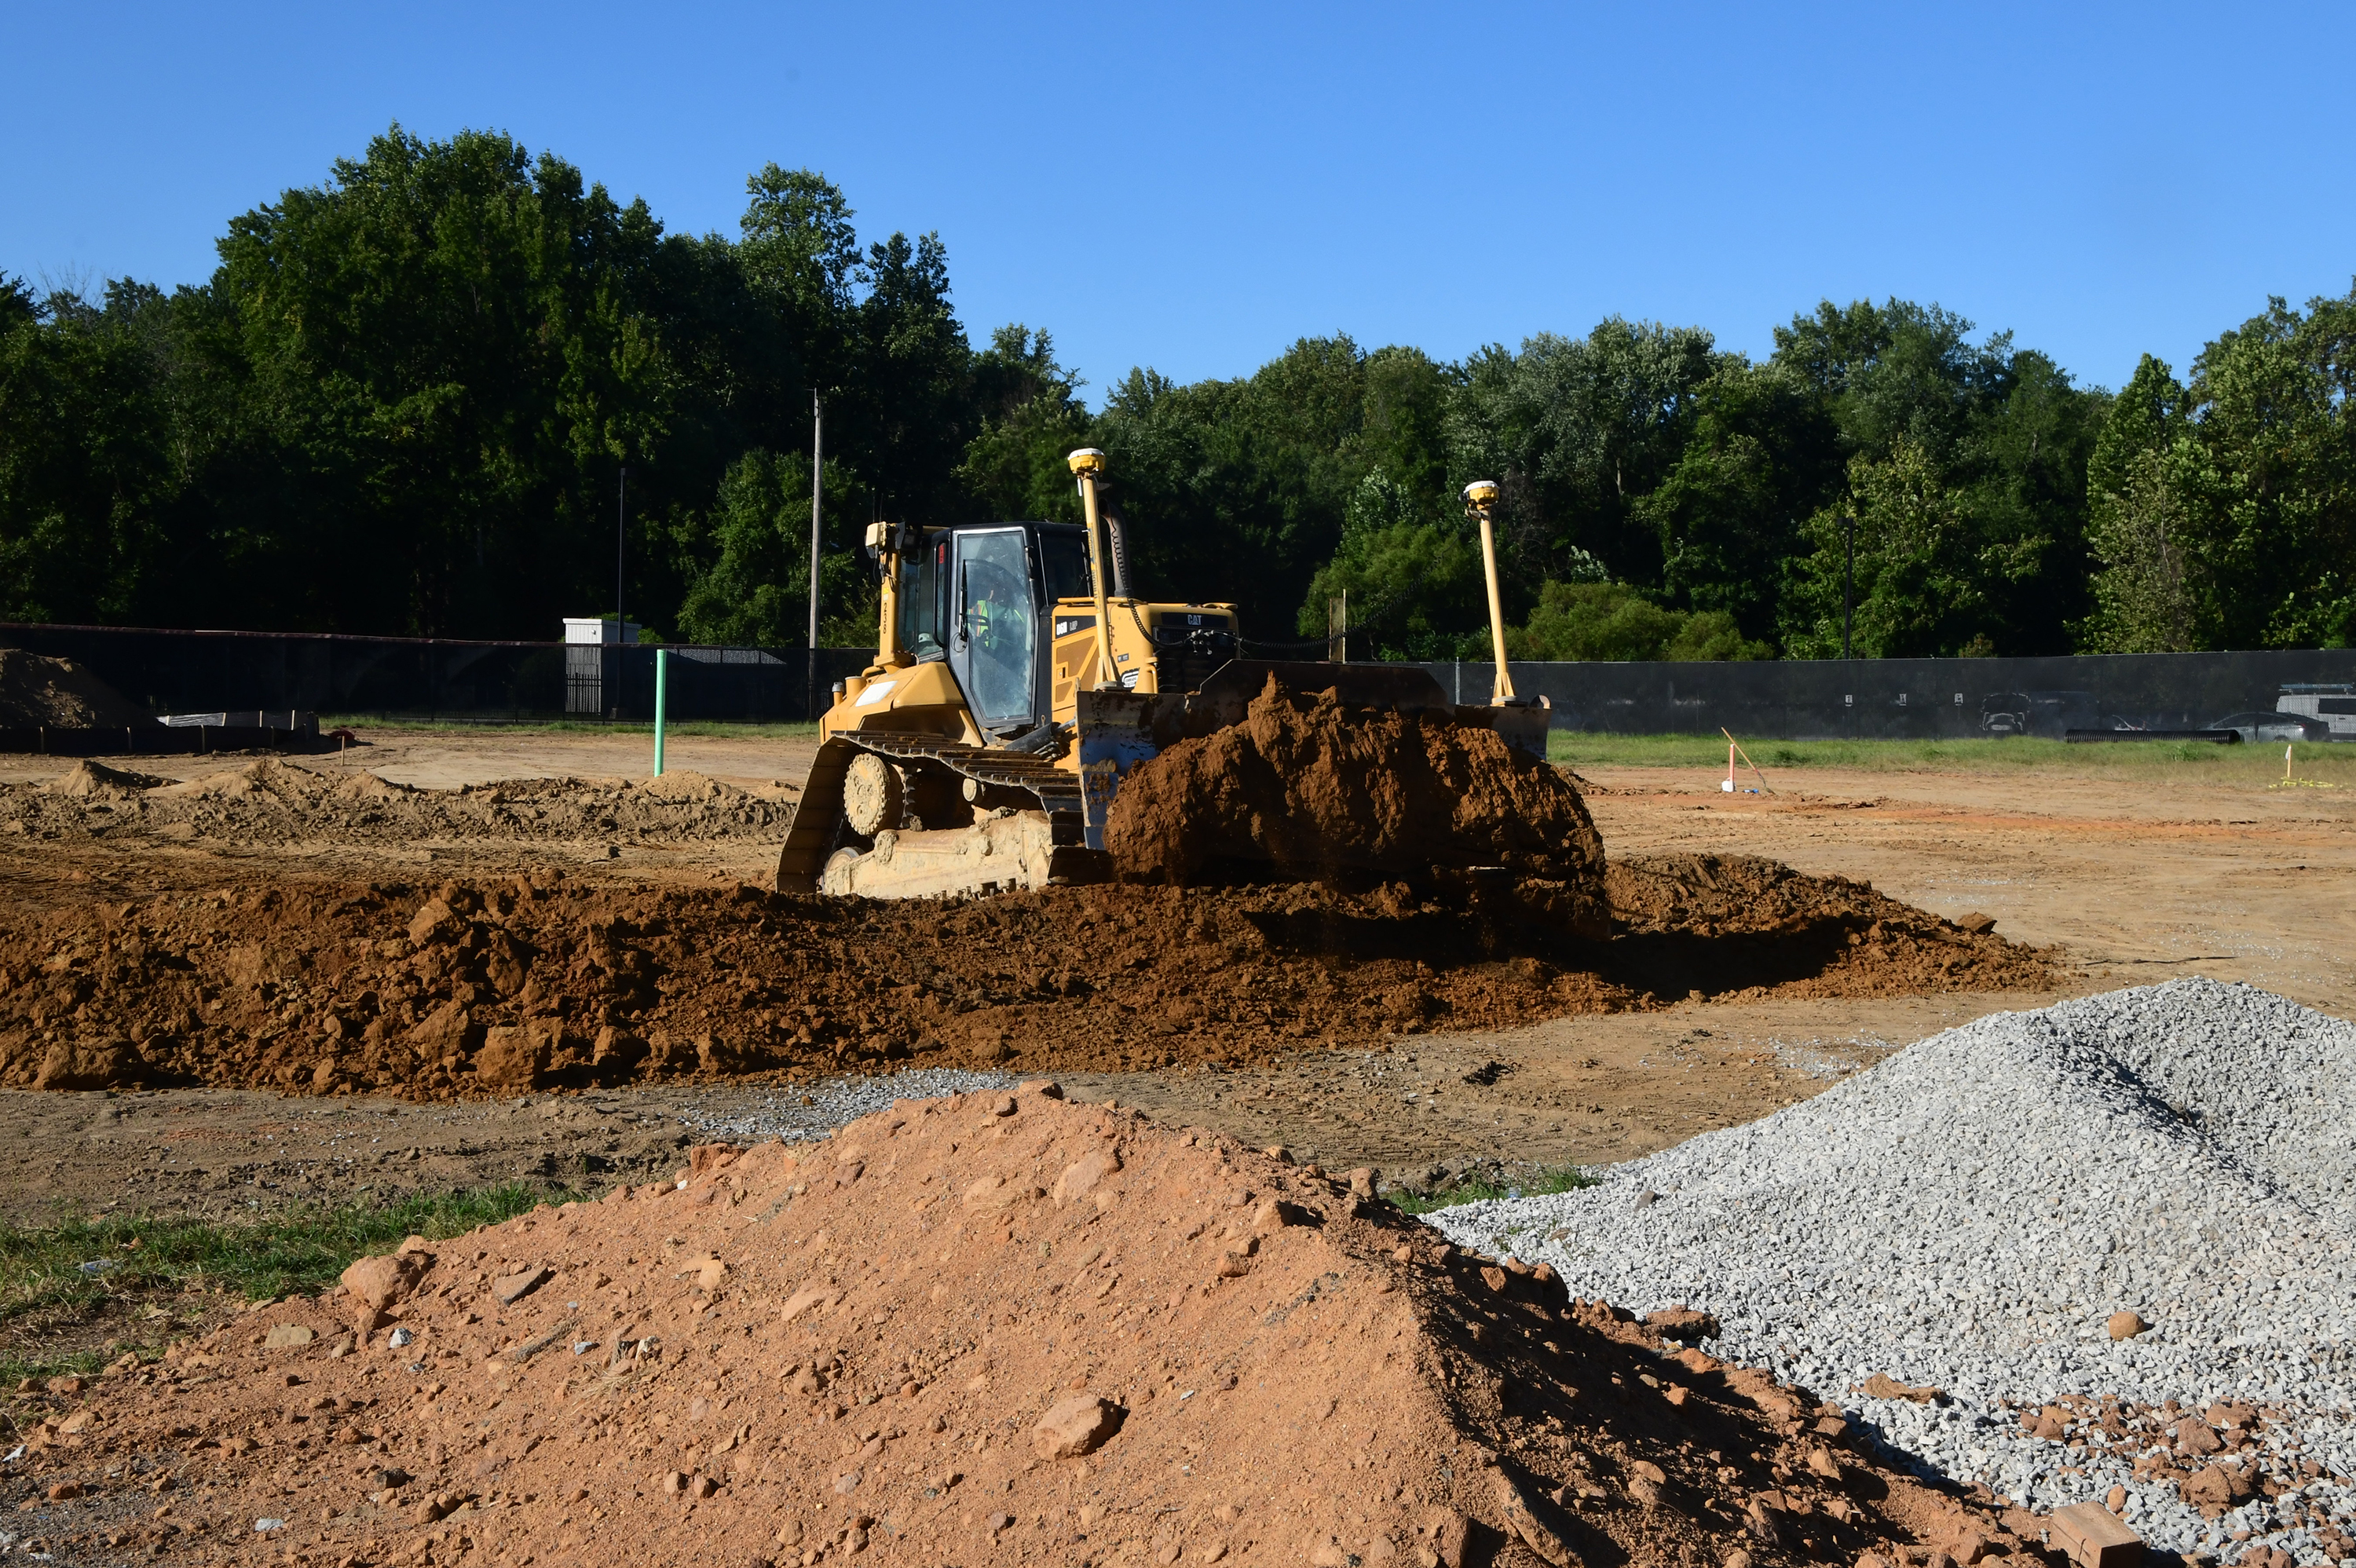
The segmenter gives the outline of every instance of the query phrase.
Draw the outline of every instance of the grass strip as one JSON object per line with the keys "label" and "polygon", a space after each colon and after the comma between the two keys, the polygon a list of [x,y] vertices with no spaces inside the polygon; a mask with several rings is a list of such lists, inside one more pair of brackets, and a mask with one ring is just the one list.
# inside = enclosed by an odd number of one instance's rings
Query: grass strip
{"label": "grass strip", "polygon": [[[0,1383],[66,1371],[89,1372],[131,1348],[152,1349],[134,1337],[72,1349],[41,1344],[75,1339],[75,1327],[111,1311],[113,1297],[134,1299],[193,1290],[220,1291],[251,1301],[327,1290],[355,1258],[391,1250],[412,1233],[437,1241],[512,1218],[542,1202],[562,1202],[577,1194],[515,1183],[434,1195],[414,1195],[387,1204],[298,1209],[262,1220],[222,1223],[189,1218],[112,1216],[37,1228],[0,1223]],[[175,1325],[167,1318],[124,1318],[123,1328],[155,1329],[158,1339]]]}
{"label": "grass strip", "polygon": [[[2166,775],[2261,786],[2279,779],[2284,772],[2283,744],[2228,745],[2192,741],[2070,742],[2028,737],[1906,740],[1795,741],[1758,740],[1744,736],[1741,744],[1772,780],[1776,770],[1827,770],[2134,777]],[[1705,769],[1723,777],[1728,748],[1722,738],[1683,735],[1630,735],[1557,731],[1549,733],[1548,760],[1578,768],[1657,767]],[[2296,748],[2296,765],[2304,773],[2334,782],[2356,782],[2356,745],[2304,742]],[[1738,788],[1753,784],[1746,770],[1738,770]]]}
{"label": "grass strip", "polygon": [[1393,1189],[1383,1193],[1385,1200],[1402,1212],[1419,1215],[1471,1202],[1561,1193],[1593,1185],[1595,1181],[1575,1167],[1545,1168],[1523,1176],[1493,1180],[1485,1178],[1472,1178],[1422,1193]]}

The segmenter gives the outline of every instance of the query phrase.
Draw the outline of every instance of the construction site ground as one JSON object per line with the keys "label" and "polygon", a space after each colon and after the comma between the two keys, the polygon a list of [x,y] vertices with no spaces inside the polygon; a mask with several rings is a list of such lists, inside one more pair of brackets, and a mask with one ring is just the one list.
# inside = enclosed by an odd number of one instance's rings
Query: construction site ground
{"label": "construction site ground", "polygon": [[[1590,805],[1612,859],[1689,852],[1766,856],[1808,873],[1848,878],[1939,916],[1983,913],[2048,959],[2042,988],[1813,997],[1780,995],[1537,1019],[1519,1027],[1252,1051],[1227,1066],[1197,1051],[1153,1071],[1055,1071],[1076,1099],[1109,1100],[1344,1168],[1371,1163],[1394,1175],[1430,1179],[1495,1164],[1511,1171],[1623,1160],[1799,1100],[1912,1040],[1990,1010],[2041,1006],[2056,997],[2195,973],[2254,983],[2343,1017],[2356,1005],[2347,958],[2354,915],[2334,892],[2356,862],[2356,791],[2267,790],[2262,769],[2082,777],[2066,771],[1796,770],[1777,773],[1775,795],[1726,795],[1703,769],[1611,766],[1584,769]],[[0,1210],[18,1223],[141,1207],[232,1216],[295,1202],[337,1202],[516,1179],[594,1189],[674,1166],[692,1124],[723,1121],[777,1093],[776,1085],[697,1082],[486,1101],[279,1094],[258,1089],[174,1089],[106,1095],[0,1092],[0,1130],[14,1148]],[[213,896],[313,883],[509,877],[552,865],[594,884],[706,889],[766,881],[776,837],[742,833],[668,842],[648,830],[561,843],[318,837],[224,843],[0,838],[12,915],[182,891]],[[301,765],[443,791],[519,778],[645,777],[650,758],[643,732],[378,730],[360,746]],[[786,806],[812,751],[807,738],[773,735],[673,737],[667,763]],[[239,765],[236,758],[142,760],[150,774],[189,779]],[[70,764],[24,757],[0,760],[0,784],[60,778]]]}

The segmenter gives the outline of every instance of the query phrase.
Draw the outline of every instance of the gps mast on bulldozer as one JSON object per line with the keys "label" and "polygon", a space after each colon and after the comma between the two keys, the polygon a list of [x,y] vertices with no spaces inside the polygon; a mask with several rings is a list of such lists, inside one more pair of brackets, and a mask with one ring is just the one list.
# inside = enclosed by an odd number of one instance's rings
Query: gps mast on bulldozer
{"label": "gps mast on bulldozer", "polygon": [[877,522],[866,538],[882,581],[876,663],[838,685],[777,866],[779,891],[892,898],[980,894],[1109,877],[1103,834],[1112,801],[1126,773],[1180,739],[1237,722],[1271,677],[1296,692],[1327,691],[1355,707],[1437,709],[1496,730],[1515,746],[1544,755],[1545,706],[1513,701],[1500,655],[1497,694],[1491,706],[1454,709],[1430,674],[1413,667],[1242,659],[1235,604],[1147,602],[1132,593],[1119,522],[1102,510],[1104,453],[1086,448],[1070,453],[1085,523],[984,523],[936,528]]}

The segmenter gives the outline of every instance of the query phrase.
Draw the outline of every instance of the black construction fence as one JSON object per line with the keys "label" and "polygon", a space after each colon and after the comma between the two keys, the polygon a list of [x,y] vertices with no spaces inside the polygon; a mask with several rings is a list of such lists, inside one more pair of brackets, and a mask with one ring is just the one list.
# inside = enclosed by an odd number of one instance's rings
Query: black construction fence
{"label": "black construction fence", "polygon": [[[1722,727],[1740,736],[1789,740],[1958,738],[2023,733],[2059,739],[2071,731],[2199,731],[2238,713],[2276,711],[2282,700],[2356,739],[2356,649],[2019,657],[1715,662],[1512,662],[1507,668],[1517,695],[1548,698],[1553,729],[1602,732],[1714,735]],[[1487,701],[1494,665],[1469,661],[1423,665],[1458,701]]]}
{"label": "black construction fence", "polygon": [[[1998,658],[1652,663],[1516,662],[1508,666],[1518,694],[1549,698],[1555,729],[1627,733],[1735,734],[1775,739],[1954,738],[2010,733],[2059,736],[2071,730],[2199,730],[2236,713],[2274,711],[2286,692],[2310,688],[2290,705],[2356,737],[2356,648],[2330,650]],[[654,705],[654,645],[165,630],[0,623],[0,645],[72,658],[154,714],[273,709],[334,716],[489,722],[566,718],[647,722]],[[796,722],[823,712],[833,683],[873,662],[870,648],[745,648],[669,645],[666,713],[674,721]],[[1458,701],[1487,700],[1494,667],[1469,661],[1423,665]]]}
{"label": "black construction fence", "polygon": [[[328,716],[486,722],[571,719],[646,722],[654,713],[656,645],[394,638],[0,623],[0,645],[75,660],[133,702],[158,715],[241,709],[299,709]],[[873,663],[872,648],[739,648],[669,645],[665,710],[670,721],[790,722],[809,720],[825,709],[832,683]]]}

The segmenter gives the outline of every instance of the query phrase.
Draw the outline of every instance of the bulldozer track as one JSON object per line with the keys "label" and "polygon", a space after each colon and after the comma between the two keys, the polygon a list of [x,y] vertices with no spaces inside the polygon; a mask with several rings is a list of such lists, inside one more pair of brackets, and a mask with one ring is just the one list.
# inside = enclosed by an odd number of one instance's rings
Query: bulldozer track
{"label": "bulldozer track", "polygon": [[887,731],[863,731],[839,739],[863,749],[904,761],[933,761],[983,784],[1027,791],[1052,818],[1069,812],[1076,822],[1082,808],[1082,790],[1077,777],[1042,756],[975,746],[925,734]]}
{"label": "bulldozer track", "polygon": [[984,785],[1026,792],[1047,816],[1054,843],[1076,846],[1084,841],[1084,800],[1078,778],[1044,757],[982,747],[923,733],[866,731],[827,739],[814,761],[780,854],[776,884],[780,891],[816,891],[828,857],[834,848],[843,775],[851,759],[862,751],[906,763],[934,763]]}

